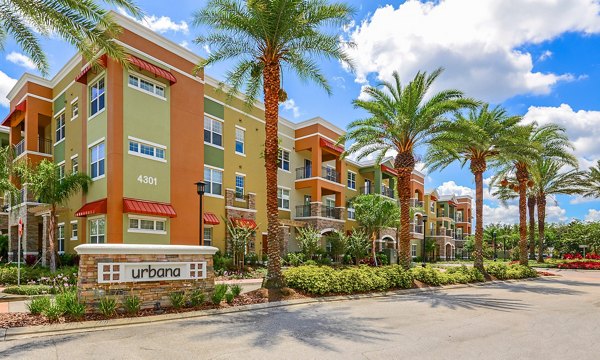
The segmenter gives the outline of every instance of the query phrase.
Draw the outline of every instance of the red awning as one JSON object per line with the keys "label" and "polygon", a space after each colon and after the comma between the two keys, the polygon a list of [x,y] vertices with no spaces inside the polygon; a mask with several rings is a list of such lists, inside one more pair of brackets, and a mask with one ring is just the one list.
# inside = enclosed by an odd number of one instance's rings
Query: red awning
{"label": "red awning", "polygon": [[320,138],[320,146],[331,150],[340,154],[344,151],[344,148],[340,146],[338,146],[332,142],[326,139],[322,138]]}
{"label": "red awning", "polygon": [[396,176],[398,176],[398,173],[393,169],[387,166],[383,165],[381,165],[381,171]]}
{"label": "red awning", "polygon": [[233,224],[238,227],[247,227],[252,229],[256,229],[257,225],[255,221],[251,219],[239,218],[235,218],[231,217],[230,219]]}
{"label": "red awning", "polygon": [[[88,64],[79,74],[75,79],[75,81],[83,84],[87,84],[87,74],[92,68],[92,64]],[[99,60],[99,62],[102,67],[106,67],[107,61],[107,57],[106,55],[102,55]]]}
{"label": "red awning", "polygon": [[219,225],[220,223],[219,219],[215,214],[208,212],[207,212],[203,214],[203,223],[207,225]]}
{"label": "red awning", "polygon": [[106,214],[107,210],[107,199],[100,200],[89,203],[86,204],[75,213],[75,216],[80,217],[85,217],[91,215],[102,214]]}
{"label": "red awning", "polygon": [[10,127],[10,120],[14,114],[15,115],[18,112],[25,112],[26,110],[26,100],[23,100],[22,102],[16,105],[12,112],[9,113],[7,117],[3,120],[2,125],[2,126],[6,126]]}
{"label": "red awning", "polygon": [[131,64],[136,66],[153,74],[156,76],[160,77],[169,81],[171,85],[176,83],[177,81],[171,72],[167,71],[132,55],[129,55],[129,60]]}
{"label": "red awning", "polygon": [[177,216],[175,211],[172,205],[165,203],[155,202],[125,198],[123,200],[123,212],[158,216],[168,217],[172,218]]}

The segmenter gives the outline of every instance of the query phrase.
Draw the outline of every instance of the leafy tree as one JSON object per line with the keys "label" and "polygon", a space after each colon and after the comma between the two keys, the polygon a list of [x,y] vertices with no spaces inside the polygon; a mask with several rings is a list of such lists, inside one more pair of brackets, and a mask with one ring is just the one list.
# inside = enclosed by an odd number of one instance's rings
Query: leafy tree
{"label": "leafy tree", "polygon": [[340,258],[345,254],[347,250],[348,236],[343,231],[335,230],[332,235],[329,236],[328,240],[331,245],[331,255],[334,261],[340,261]]}
{"label": "leafy tree", "polygon": [[376,194],[368,194],[355,197],[352,202],[352,206],[354,207],[356,220],[370,238],[371,240],[371,249],[372,257],[376,260],[375,251],[375,241],[379,236],[381,230],[388,227],[397,228],[400,210],[395,201],[386,197]]}
{"label": "leafy tree", "polygon": [[350,140],[355,142],[342,156],[346,156],[352,153],[358,153],[358,161],[371,154],[377,154],[376,162],[380,163],[389,151],[397,152],[394,162],[394,168],[398,174],[397,191],[400,203],[400,239],[399,254],[400,262],[404,268],[408,269],[411,263],[410,244],[410,179],[416,163],[415,148],[428,143],[431,136],[445,115],[475,105],[474,100],[464,98],[460,90],[445,90],[435,93],[429,93],[432,85],[442,72],[441,67],[430,74],[423,72],[417,73],[413,80],[403,87],[398,72],[393,73],[394,82],[383,82],[377,87],[366,87],[365,93],[370,99],[353,101],[354,106],[367,112],[369,117],[351,122],[345,135],[340,141],[346,142]]}
{"label": "leafy tree", "polygon": [[[127,58],[125,51],[114,39],[123,31],[114,21],[110,13],[99,5],[96,0],[40,0],[36,1],[24,0],[6,0],[0,2],[0,50],[4,46],[7,36],[11,36],[29,57],[44,76],[48,74],[49,66],[44,52],[39,42],[39,34],[46,37],[55,34],[77,48],[86,59],[92,59],[101,51],[126,66]],[[105,0],[101,3],[114,5],[124,8],[136,17],[141,17],[141,11],[132,0]]]}
{"label": "leafy tree", "polygon": [[238,268],[244,264],[244,259],[249,240],[251,239],[255,232],[255,227],[240,225],[236,223],[231,219],[225,220],[227,230],[229,237],[229,244],[232,251],[233,259],[234,262]]}
{"label": "leafy tree", "polygon": [[471,172],[474,176],[476,189],[475,200],[476,205],[475,214],[474,266],[483,273],[483,173],[490,167],[494,167],[512,157],[516,153],[528,154],[530,149],[522,147],[515,136],[521,118],[517,116],[509,116],[503,108],[497,107],[490,110],[489,105],[485,104],[477,109],[472,109],[467,115],[457,114],[454,121],[446,120],[441,122],[438,129],[431,142],[426,161],[431,170],[442,169],[455,161],[459,161],[464,167],[468,162]]}
{"label": "leafy tree", "polygon": [[360,260],[368,254],[368,250],[371,244],[365,232],[361,229],[356,229],[347,237],[347,253],[355,259],[355,264],[358,265]]}
{"label": "leafy tree", "polygon": [[306,259],[313,259],[315,255],[320,248],[319,243],[321,239],[321,235],[318,230],[311,226],[307,226],[305,227],[297,228],[298,233],[296,237],[299,246],[301,251],[305,256]]}
{"label": "leafy tree", "polygon": [[[247,104],[253,103],[262,87],[265,107],[265,124],[266,134],[264,151],[267,191],[268,252],[269,259],[266,286],[277,288],[283,286],[283,278],[281,272],[280,246],[281,240],[277,201],[277,177],[279,102],[285,101],[287,96],[282,87],[282,72],[285,68],[295,73],[300,79],[313,81],[331,94],[330,86],[315,60],[319,57],[352,65],[338,37],[342,25],[350,21],[353,9],[342,3],[327,4],[323,1],[301,0],[209,0],[205,6],[194,15],[194,24],[199,25],[208,25],[208,33],[195,39],[195,43],[210,45],[212,53],[197,65],[196,71],[219,62],[229,60],[237,61],[226,75],[230,98],[245,87]],[[326,28],[335,29],[334,33],[325,33]]]}
{"label": "leafy tree", "polygon": [[59,166],[45,159],[35,166],[30,166],[27,162],[22,161],[17,164],[15,170],[22,183],[27,185],[28,190],[32,192],[34,196],[41,203],[48,204],[49,211],[48,247],[50,254],[50,271],[56,272],[56,253],[55,244],[56,238],[55,233],[58,207],[66,203],[71,196],[80,191],[86,192],[91,179],[88,175],[81,173],[70,173],[66,174],[61,178],[59,171]]}

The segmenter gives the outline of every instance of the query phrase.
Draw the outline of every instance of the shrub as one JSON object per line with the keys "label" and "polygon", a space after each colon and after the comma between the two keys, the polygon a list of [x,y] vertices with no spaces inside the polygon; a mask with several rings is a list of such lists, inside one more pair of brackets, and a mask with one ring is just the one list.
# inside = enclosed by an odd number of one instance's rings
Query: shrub
{"label": "shrub", "polygon": [[66,253],[62,254],[59,254],[58,259],[58,263],[62,265],[63,266],[77,266],[79,263],[79,255],[70,253]]}
{"label": "shrub", "polygon": [[576,262],[571,262],[559,264],[558,265],[557,267],[563,269],[575,269],[596,270],[600,270],[600,262],[590,261],[574,261]]}
{"label": "shrub", "polygon": [[320,259],[319,259],[317,263],[320,265],[329,266],[333,265],[332,264],[332,260],[328,257],[324,257]]}
{"label": "shrub", "polygon": [[70,316],[77,319],[82,318],[85,314],[85,305],[79,301],[76,291],[68,291],[56,295],[55,299],[55,303],[62,311],[62,313]]}
{"label": "shrub", "polygon": [[234,269],[233,259],[231,257],[227,255],[223,255],[220,251],[217,251],[213,257],[213,264],[214,270],[218,275],[222,275],[224,271]]}
{"label": "shrub", "polygon": [[508,267],[506,264],[500,263],[492,263],[485,267],[486,272],[490,275],[502,280],[507,279],[508,279],[508,273],[507,275]]}
{"label": "shrub", "polygon": [[55,292],[55,290],[53,287],[46,285],[22,285],[20,286],[10,286],[4,289],[4,293],[19,295],[38,295],[51,294]]}
{"label": "shrub", "polygon": [[258,263],[258,256],[256,253],[252,252],[244,256],[245,263],[254,266]]}
{"label": "shrub", "polygon": [[49,297],[45,296],[40,296],[42,297],[35,297],[26,305],[30,313],[34,315],[38,315],[42,313],[48,308],[51,306],[51,301]]}
{"label": "shrub", "polygon": [[103,316],[108,317],[112,316],[116,313],[117,305],[117,301],[115,297],[109,296],[103,296],[100,300],[98,304],[98,309]]}
{"label": "shrub", "polygon": [[43,311],[43,315],[45,316],[52,322],[58,321],[59,319],[64,313],[63,309],[56,303],[55,303],[53,304],[52,304]]}
{"label": "shrub", "polygon": [[233,293],[226,293],[225,296],[226,302],[231,305],[232,304],[235,297]]}
{"label": "shrub", "polygon": [[232,285],[230,289],[231,289],[231,293],[236,297],[237,297],[241,294],[242,288],[239,284],[236,284]]}
{"label": "shrub", "polygon": [[474,267],[468,267],[464,265],[457,267],[451,267],[447,269],[445,273],[441,273],[442,284],[450,284],[480,282],[485,281],[484,275]]}
{"label": "shrub", "polygon": [[416,267],[411,269],[414,279],[426,284],[434,286],[438,286],[443,284],[443,280],[441,274],[441,272],[429,266],[425,267],[426,268],[420,267]]}
{"label": "shrub", "polygon": [[285,258],[285,263],[291,266],[300,266],[304,261],[304,254],[300,253],[288,253]]}
{"label": "shrub", "polygon": [[304,254],[307,259],[312,259],[315,254],[317,253],[320,248],[319,243],[321,239],[321,235],[319,231],[311,226],[297,228],[297,232],[296,241],[297,241],[302,253]]}
{"label": "shrub", "polygon": [[218,305],[221,303],[226,294],[228,289],[228,285],[226,284],[216,284],[213,293],[211,297],[213,304]]}
{"label": "shrub", "polygon": [[131,315],[136,314],[140,311],[141,307],[141,301],[139,297],[135,295],[125,296],[123,305],[126,312]]}
{"label": "shrub", "polygon": [[387,255],[384,253],[380,253],[376,254],[376,257],[379,265],[390,265],[389,259]]}
{"label": "shrub", "polygon": [[205,302],[205,295],[203,291],[199,289],[195,289],[189,294],[189,298],[191,306],[195,307],[200,306]]}
{"label": "shrub", "polygon": [[313,260],[308,260],[304,262],[303,265],[312,266],[316,266],[317,264],[317,262]]}
{"label": "shrub", "polygon": [[183,292],[177,291],[179,292],[173,292],[169,294],[169,296],[170,302],[172,307],[176,309],[182,308],[185,304],[185,296]]}
{"label": "shrub", "polygon": [[533,277],[538,277],[537,271],[527,266],[516,264],[512,264],[508,266],[504,264],[500,263],[494,263],[487,266],[486,269],[487,273],[497,278],[502,280],[511,279],[519,279]]}

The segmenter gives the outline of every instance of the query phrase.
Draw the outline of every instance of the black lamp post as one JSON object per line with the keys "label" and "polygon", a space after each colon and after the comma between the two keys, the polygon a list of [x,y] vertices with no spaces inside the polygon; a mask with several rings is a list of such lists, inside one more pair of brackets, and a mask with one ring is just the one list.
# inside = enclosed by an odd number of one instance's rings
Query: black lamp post
{"label": "black lamp post", "polygon": [[506,235],[504,235],[503,238],[503,250],[504,256],[503,261],[506,261]]}
{"label": "black lamp post", "polygon": [[493,230],[492,235],[493,244],[494,250],[494,261],[498,260],[497,259],[497,255],[496,240],[496,230]]}
{"label": "black lamp post", "polygon": [[202,181],[200,181],[196,183],[197,188],[197,192],[199,196],[199,245],[202,246],[203,244],[203,196],[205,192],[205,183]]}
{"label": "black lamp post", "polygon": [[427,225],[427,215],[423,215],[422,217],[423,225],[423,235],[422,254],[422,267],[424,267],[427,265],[425,264],[426,258],[426,238],[427,228],[426,223]]}

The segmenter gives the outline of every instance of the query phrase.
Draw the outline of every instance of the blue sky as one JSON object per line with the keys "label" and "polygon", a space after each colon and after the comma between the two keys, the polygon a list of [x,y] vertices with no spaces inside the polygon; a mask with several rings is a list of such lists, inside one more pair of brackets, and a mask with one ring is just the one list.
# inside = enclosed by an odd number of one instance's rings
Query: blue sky
{"label": "blue sky", "polygon": [[[354,41],[358,47],[351,53],[356,65],[356,73],[351,73],[335,62],[322,62],[322,66],[335,91],[331,97],[314,85],[302,83],[289,74],[284,74],[284,84],[290,100],[281,109],[283,116],[294,121],[320,116],[343,128],[351,121],[364,115],[351,106],[351,101],[360,96],[362,87],[389,78],[396,69],[405,82],[419,70],[430,71],[440,66],[446,69],[437,84],[438,89],[451,87],[465,91],[466,95],[504,106],[513,114],[524,115],[526,120],[541,123],[556,122],[565,127],[576,148],[575,153],[585,169],[600,157],[600,103],[598,85],[600,78],[600,5],[597,0],[566,0],[556,1],[522,0],[518,2],[499,0],[453,0],[422,2],[414,0],[405,2],[349,1],[357,10],[353,22],[343,29],[343,36]],[[137,0],[147,15],[144,24],[168,38],[189,48],[202,56],[211,50],[193,44],[193,38],[205,30],[192,27],[192,14],[206,1],[178,0],[176,6],[171,2]],[[4,97],[14,82],[26,71],[36,73],[15,43],[10,38],[0,56],[0,118],[4,117],[8,111]],[[547,213],[550,221],[568,221],[573,218],[600,220],[599,202],[562,196],[549,201]],[[443,193],[471,194],[474,181],[468,170],[452,165],[441,172],[428,173],[426,188],[437,188]],[[45,39],[43,44],[51,65],[52,76],[75,53],[74,49],[58,39]],[[488,222],[517,222],[517,212],[514,203],[505,208],[487,194],[483,213]],[[206,70],[209,75],[220,79],[230,64],[225,63]]]}

